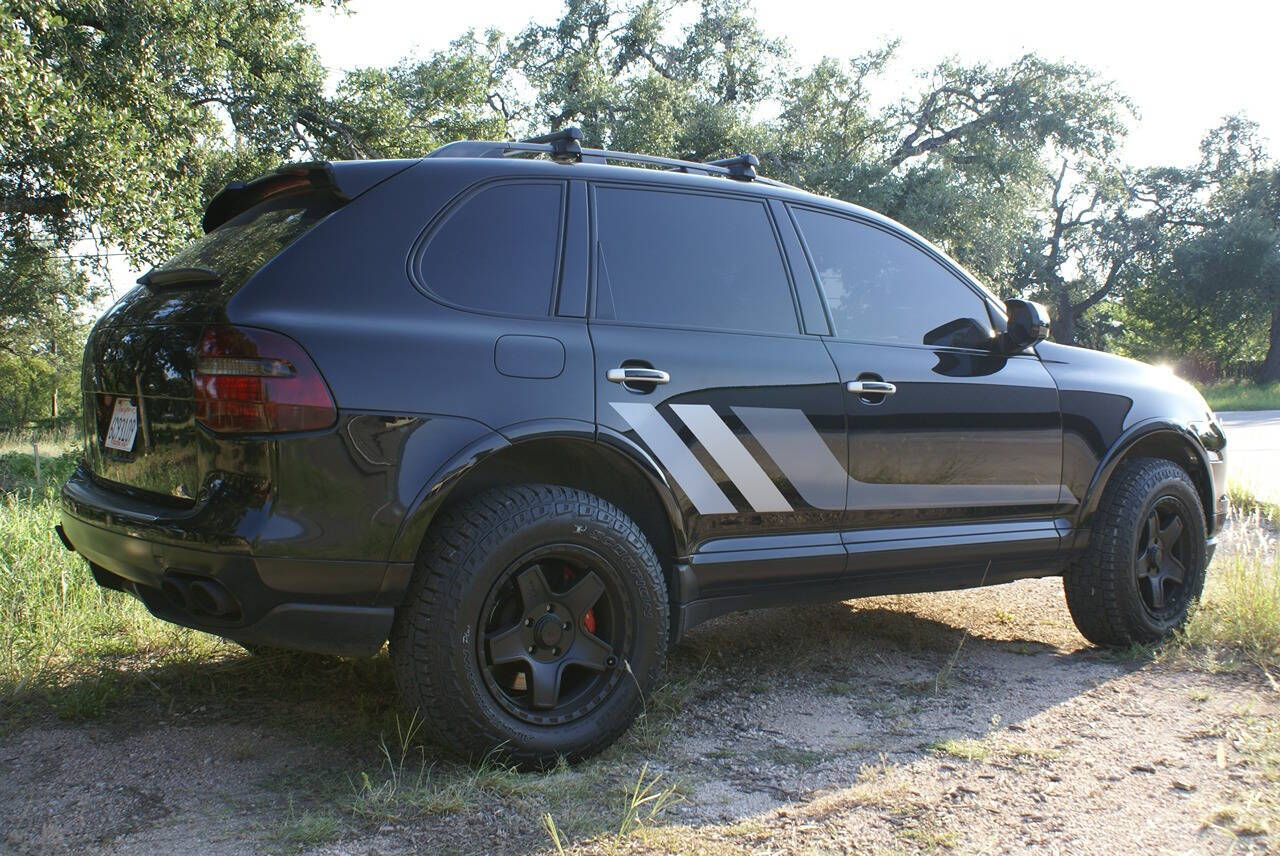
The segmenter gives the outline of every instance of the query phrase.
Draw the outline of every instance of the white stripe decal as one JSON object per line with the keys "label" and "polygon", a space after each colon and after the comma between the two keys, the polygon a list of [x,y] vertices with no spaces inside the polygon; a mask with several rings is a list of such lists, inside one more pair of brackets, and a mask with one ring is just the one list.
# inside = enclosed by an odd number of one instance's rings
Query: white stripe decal
{"label": "white stripe decal", "polygon": [[710,405],[677,405],[671,407],[757,512],[788,512],[794,509],[757,462]]}
{"label": "white stripe decal", "polygon": [[653,406],[648,404],[611,402],[612,406],[635,431],[655,455],[692,502],[699,514],[732,514],[738,511],[684,443]]}
{"label": "white stripe decal", "polygon": [[733,411],[773,460],[803,499],[813,507],[826,510],[844,510],[846,498],[846,471],[825,443],[804,412],[796,409],[747,407],[732,407]]}

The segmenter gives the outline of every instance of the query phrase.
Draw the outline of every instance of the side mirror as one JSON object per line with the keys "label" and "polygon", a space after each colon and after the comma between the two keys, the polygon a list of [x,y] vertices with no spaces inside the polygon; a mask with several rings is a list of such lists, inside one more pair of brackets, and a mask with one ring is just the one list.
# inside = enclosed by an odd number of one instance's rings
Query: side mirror
{"label": "side mirror", "polygon": [[972,318],[959,318],[931,330],[924,335],[923,344],[928,345],[980,350],[989,350],[995,345],[994,336],[989,325],[985,325]]}
{"label": "side mirror", "polygon": [[1007,355],[1021,352],[1028,347],[1046,339],[1050,331],[1050,321],[1046,308],[1040,303],[1019,299],[1009,299],[1004,302],[1008,319],[1006,331],[1000,334],[998,341],[1000,350]]}

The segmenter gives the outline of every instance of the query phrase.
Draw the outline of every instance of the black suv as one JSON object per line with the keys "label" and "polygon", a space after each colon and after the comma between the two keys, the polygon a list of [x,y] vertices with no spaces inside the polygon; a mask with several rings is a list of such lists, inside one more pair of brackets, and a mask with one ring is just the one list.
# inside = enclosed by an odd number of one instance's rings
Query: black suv
{"label": "black suv", "polygon": [[206,210],[203,237],[148,274],[95,325],[83,361],[85,460],[61,492],[63,541],[86,558],[99,585],[136,595],[157,617],[255,646],[372,656],[388,639],[397,682],[408,706],[421,708],[445,741],[472,755],[500,746],[523,764],[589,755],[613,741],[636,715],[671,645],[696,624],[734,610],[862,596],[953,589],[1061,574],[1071,615],[1088,640],[1110,646],[1157,640],[1177,628],[1201,590],[1211,547],[1226,510],[1224,433],[1199,394],[1169,373],[1125,359],[1047,342],[1044,309],[1024,300],[1001,301],[929,243],[883,216],[756,176],[754,156],[703,164],[582,148],[575,129],[528,142],[454,142],[419,160],[298,164],[221,191]]}

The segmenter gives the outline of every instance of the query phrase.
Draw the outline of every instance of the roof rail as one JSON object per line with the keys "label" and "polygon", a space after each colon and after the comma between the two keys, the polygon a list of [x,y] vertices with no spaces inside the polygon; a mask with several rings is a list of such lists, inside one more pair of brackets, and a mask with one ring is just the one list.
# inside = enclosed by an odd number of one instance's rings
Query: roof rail
{"label": "roof rail", "polygon": [[532,153],[548,154],[553,161],[561,164],[586,163],[604,164],[610,161],[664,167],[673,170],[719,176],[742,181],[755,181],[772,186],[789,186],[782,182],[758,176],[759,159],[753,154],[745,154],[734,157],[705,163],[651,155],[609,150],[585,148],[581,147],[582,131],[576,127],[568,127],[548,134],[519,141],[457,141],[437,148],[425,156],[429,158],[497,158]]}

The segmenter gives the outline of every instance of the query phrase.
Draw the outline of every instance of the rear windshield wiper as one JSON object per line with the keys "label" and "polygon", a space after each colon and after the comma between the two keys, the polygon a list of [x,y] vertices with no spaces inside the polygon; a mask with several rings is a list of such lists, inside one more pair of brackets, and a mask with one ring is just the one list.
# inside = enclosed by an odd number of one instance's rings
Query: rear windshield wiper
{"label": "rear windshield wiper", "polygon": [[222,283],[220,275],[210,268],[204,267],[183,267],[164,269],[154,268],[137,280],[138,283],[153,290],[177,285],[216,286]]}

